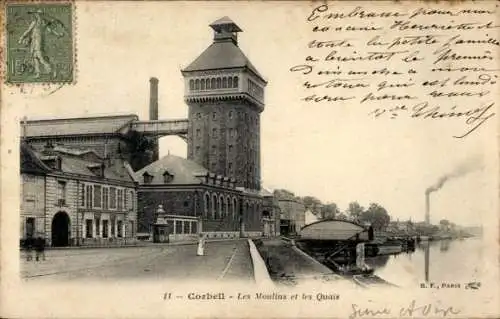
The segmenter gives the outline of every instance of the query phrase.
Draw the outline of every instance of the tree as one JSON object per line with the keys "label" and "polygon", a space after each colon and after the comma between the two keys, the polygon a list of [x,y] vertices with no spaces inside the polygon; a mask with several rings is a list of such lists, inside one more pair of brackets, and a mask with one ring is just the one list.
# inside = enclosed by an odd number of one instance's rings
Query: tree
{"label": "tree", "polygon": [[324,219],[332,219],[336,217],[340,212],[337,205],[334,203],[327,203],[329,204],[325,204],[321,209],[321,218]]}
{"label": "tree", "polygon": [[120,145],[120,152],[125,153],[129,159],[129,163],[135,172],[149,164],[153,161],[154,151],[156,144],[154,140],[139,132],[130,130],[124,137],[125,143],[125,150],[121,149]]}
{"label": "tree", "polygon": [[310,196],[306,196],[302,197],[302,200],[307,211],[307,209],[315,210],[317,207],[318,206],[322,205],[322,202],[318,199],[316,197]]}
{"label": "tree", "polygon": [[288,190],[284,189],[275,189],[273,193],[274,196],[279,199],[291,199],[295,198],[295,194],[292,192]]}
{"label": "tree", "polygon": [[368,222],[371,224],[374,230],[383,230],[388,225],[390,221],[390,217],[385,208],[375,203],[371,203],[368,209],[361,214],[360,219],[361,221]]}
{"label": "tree", "polygon": [[337,216],[337,219],[342,220],[347,220],[347,216],[343,213],[339,213]]}
{"label": "tree", "polygon": [[359,220],[364,210],[364,209],[358,202],[354,201],[355,202],[351,202],[348,206],[348,210],[347,208],[346,213],[351,219],[358,221],[356,220]]}

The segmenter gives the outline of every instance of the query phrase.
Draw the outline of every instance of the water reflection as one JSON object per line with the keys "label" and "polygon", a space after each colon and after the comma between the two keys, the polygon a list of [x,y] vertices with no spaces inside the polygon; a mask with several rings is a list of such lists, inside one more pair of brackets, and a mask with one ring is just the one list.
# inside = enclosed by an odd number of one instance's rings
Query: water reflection
{"label": "water reflection", "polygon": [[471,238],[464,240],[448,240],[429,242],[422,242],[418,244],[414,252],[401,253],[396,255],[386,255],[367,258],[365,262],[371,267],[375,269],[375,274],[384,279],[400,286],[415,286],[425,281],[450,282],[468,282],[472,280],[481,278],[482,242],[480,238]]}

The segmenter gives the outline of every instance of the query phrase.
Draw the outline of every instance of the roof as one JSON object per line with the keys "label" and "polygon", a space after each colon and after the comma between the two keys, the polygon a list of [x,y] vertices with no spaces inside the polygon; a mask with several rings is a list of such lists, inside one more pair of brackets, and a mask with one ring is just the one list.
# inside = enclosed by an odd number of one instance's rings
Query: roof
{"label": "roof", "polygon": [[238,27],[229,17],[225,16],[221,18],[212,23],[210,26],[211,27],[215,30],[220,30],[222,26],[228,27],[228,29],[232,32],[242,32],[241,28]]}
{"label": "roof", "polygon": [[[60,154],[61,161],[61,168],[62,172],[75,174],[82,175],[90,177],[99,177],[90,169],[93,168],[100,167],[101,163],[94,162],[72,156],[68,156],[64,154]],[[117,159],[113,159],[113,161],[108,165],[104,164],[104,178],[118,181],[129,182],[133,182],[133,178],[129,174],[125,166],[125,161]]]}
{"label": "roof", "polygon": [[24,133],[26,137],[43,137],[67,135],[98,134],[108,134],[117,133],[122,128],[132,122],[138,120],[138,115],[129,114],[127,115],[115,115],[90,117],[68,118],[56,119],[34,120],[26,121]]}
{"label": "roof", "polygon": [[158,185],[164,185],[164,174],[167,172],[173,177],[169,184],[174,184],[178,185],[187,184],[200,184],[202,181],[197,175],[206,175],[209,171],[193,161],[185,159],[181,157],[173,155],[167,155],[136,172],[134,175],[136,180],[140,181],[140,184],[144,184],[143,174],[147,174],[153,177],[151,183],[147,184]]}
{"label": "roof", "polygon": [[264,80],[263,76],[256,69],[238,46],[231,42],[214,42],[197,58],[187,67],[182,71],[188,72],[220,69],[235,68],[246,68],[250,70],[263,80]]}
{"label": "roof", "polygon": [[21,173],[44,174],[50,171],[50,168],[45,165],[37,156],[33,150],[25,142],[21,142],[20,149],[20,163]]}
{"label": "roof", "polygon": [[[98,175],[90,169],[100,168],[103,162],[90,161],[83,158],[61,152],[52,149],[48,155],[34,150],[23,141],[21,144],[21,173],[43,173],[47,174],[54,173],[63,173],[74,174],[99,179],[105,178],[110,180],[126,182],[133,182],[134,180],[127,169],[125,161],[120,159],[112,159],[109,163],[104,165],[104,174],[102,177]],[[43,162],[43,160],[56,160],[61,159],[61,169],[59,170],[50,167]]]}

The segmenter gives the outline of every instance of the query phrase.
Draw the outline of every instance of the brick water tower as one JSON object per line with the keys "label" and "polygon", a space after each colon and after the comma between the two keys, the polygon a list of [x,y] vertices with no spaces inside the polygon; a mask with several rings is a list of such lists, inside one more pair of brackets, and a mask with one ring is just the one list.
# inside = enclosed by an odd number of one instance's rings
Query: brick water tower
{"label": "brick water tower", "polygon": [[185,81],[185,100],[189,107],[188,118],[188,159],[193,160],[214,173],[235,178],[237,186],[259,191],[261,174],[260,167],[260,114],[264,109],[264,89],[267,83],[247,58],[238,46],[238,33],[242,31],[229,17],[223,17],[210,25],[214,32],[213,42],[204,52],[182,71]]}

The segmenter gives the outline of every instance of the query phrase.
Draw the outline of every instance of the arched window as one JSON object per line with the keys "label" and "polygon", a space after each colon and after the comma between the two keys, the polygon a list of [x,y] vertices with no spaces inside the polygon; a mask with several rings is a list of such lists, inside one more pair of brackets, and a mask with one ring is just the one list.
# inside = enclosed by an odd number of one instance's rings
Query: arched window
{"label": "arched window", "polygon": [[233,86],[234,88],[238,88],[239,84],[238,83],[239,78],[236,76],[234,77],[233,78]]}
{"label": "arched window", "polygon": [[194,80],[191,79],[189,82],[189,88],[191,91],[194,90]]}
{"label": "arched window", "polygon": [[222,88],[227,88],[227,78],[225,77],[223,77],[222,82]]}
{"label": "arched window", "polygon": [[228,195],[225,199],[225,216],[230,216],[230,199]]}
{"label": "arched window", "polygon": [[204,216],[205,218],[208,217],[208,213],[210,208],[210,197],[208,193],[205,193],[204,198]]}
{"label": "arched window", "polygon": [[216,219],[217,200],[217,198],[216,194],[213,194],[212,197],[212,219]]}
{"label": "arched window", "polygon": [[217,78],[216,88],[219,89],[221,88],[221,78]]}
{"label": "arched window", "polygon": [[225,209],[224,205],[225,203],[224,199],[221,194],[221,196],[219,198],[219,217],[220,219],[224,219],[225,215],[224,212],[225,214]]}
{"label": "arched window", "polygon": [[233,111],[229,111],[229,118],[232,119],[233,117]]}
{"label": "arched window", "polygon": [[199,79],[196,79],[195,82],[195,90],[199,90],[200,86],[200,82]]}
{"label": "arched window", "polygon": [[214,78],[211,79],[211,83],[210,85],[211,89],[215,89],[216,87],[216,79]]}
{"label": "arched window", "polygon": [[233,197],[232,200],[232,211],[233,219],[237,219],[237,201],[235,197]]}
{"label": "arched window", "polygon": [[202,79],[201,82],[201,90],[205,90],[205,79]]}
{"label": "arched window", "polygon": [[208,79],[210,78],[206,79],[206,89],[210,89],[211,88],[210,83],[210,79]]}
{"label": "arched window", "polygon": [[245,204],[245,208],[243,214],[244,219],[246,220],[248,218],[249,212],[249,204],[247,201]]}
{"label": "arched window", "polygon": [[228,87],[231,88],[233,87],[233,79],[234,78],[230,77],[228,79]]}

